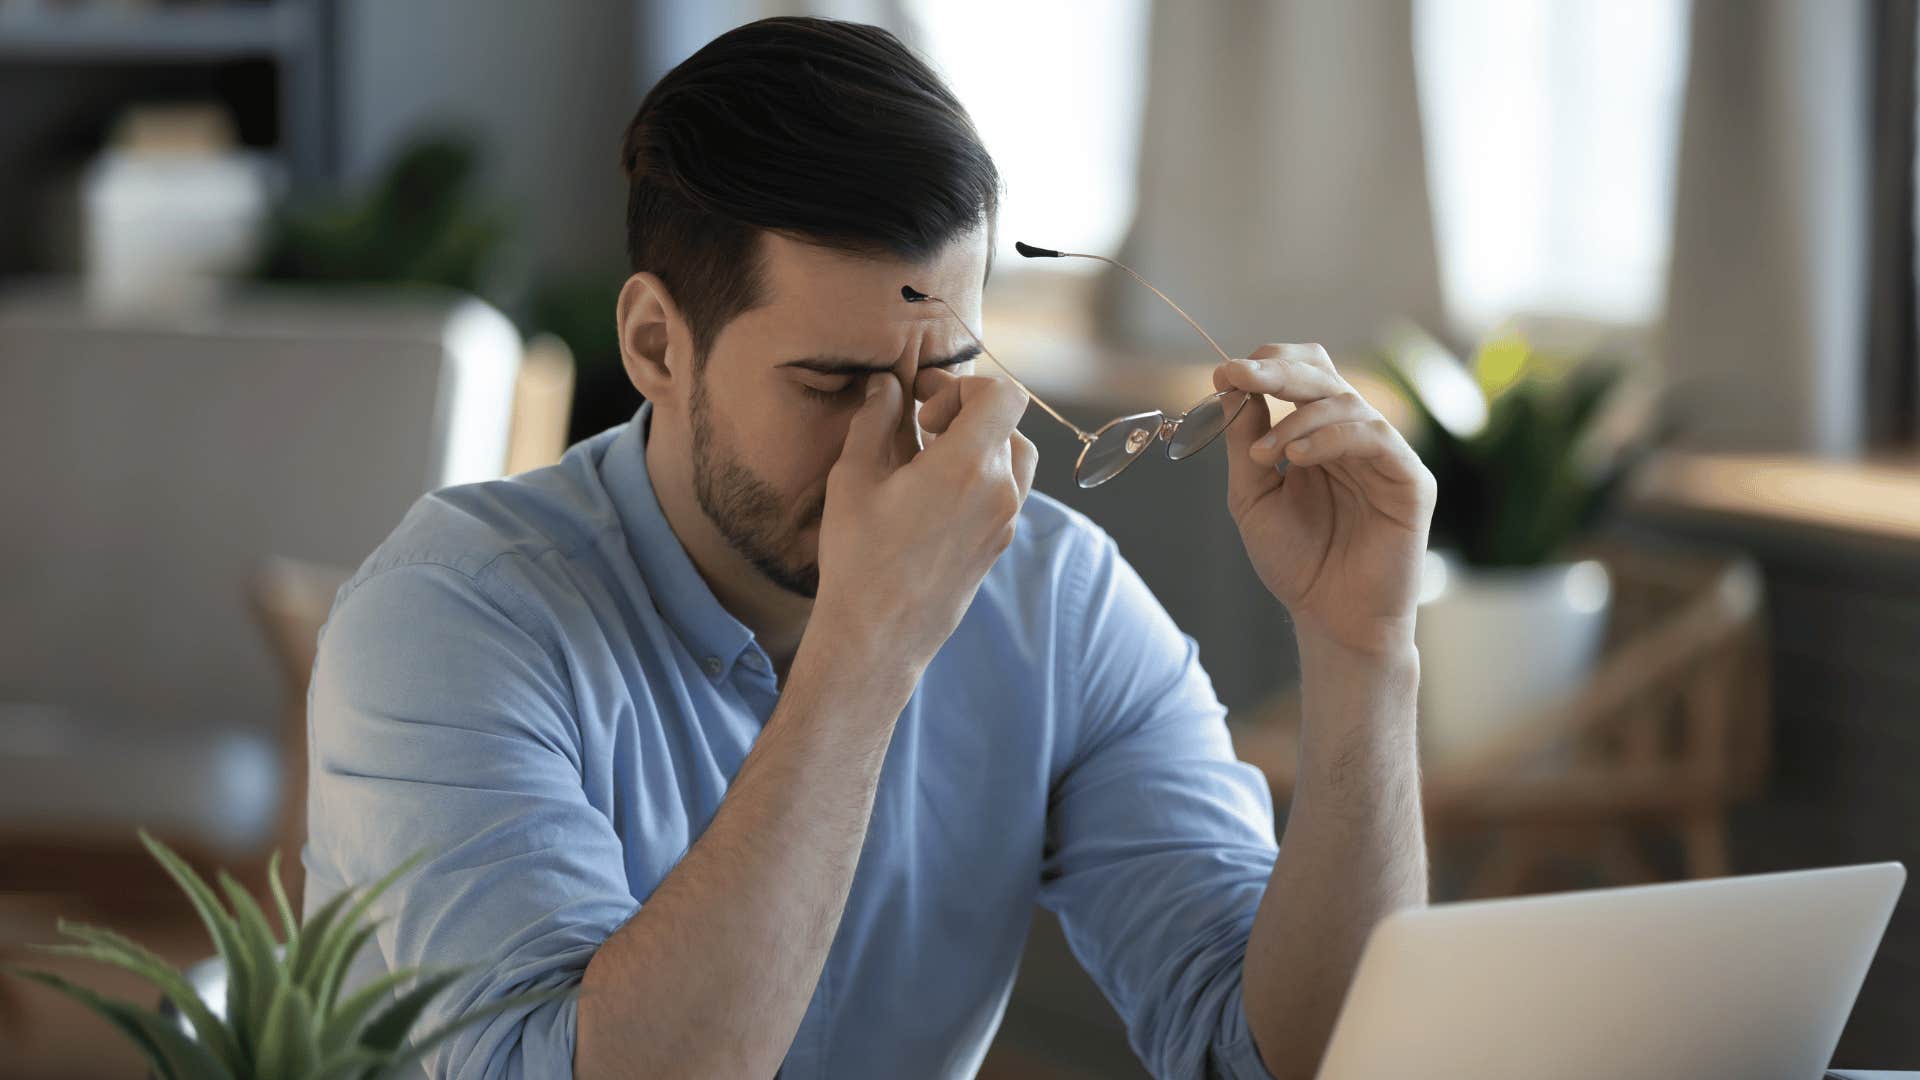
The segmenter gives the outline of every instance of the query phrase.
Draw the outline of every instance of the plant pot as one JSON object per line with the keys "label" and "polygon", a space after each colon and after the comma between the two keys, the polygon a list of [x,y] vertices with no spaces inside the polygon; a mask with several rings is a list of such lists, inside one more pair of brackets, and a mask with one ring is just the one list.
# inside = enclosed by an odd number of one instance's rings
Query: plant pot
{"label": "plant pot", "polygon": [[1416,637],[1421,658],[1420,731],[1424,754],[1431,759],[1468,754],[1529,720],[1546,704],[1576,690],[1592,669],[1604,639],[1611,600],[1611,581],[1604,566],[1592,560],[1513,568],[1472,568],[1454,558],[1429,552],[1424,565]]}

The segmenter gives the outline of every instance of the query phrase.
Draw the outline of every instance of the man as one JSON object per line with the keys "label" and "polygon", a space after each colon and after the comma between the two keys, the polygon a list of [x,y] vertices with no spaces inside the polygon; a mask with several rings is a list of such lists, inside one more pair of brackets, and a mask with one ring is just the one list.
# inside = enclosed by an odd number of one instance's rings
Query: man
{"label": "man", "polygon": [[385,922],[355,979],[395,966],[476,964],[423,1027],[516,992],[579,985],[578,998],[502,1013],[434,1050],[427,1067],[437,1076],[970,1076],[1003,1012],[1034,902],[1057,911],[1078,956],[1126,1020],[1134,1048],[1158,1076],[1307,1077],[1315,1068],[1368,929],[1387,912],[1426,900],[1414,743],[1414,581],[1433,501],[1432,477],[1314,346],[1266,346],[1215,373],[1216,382],[1302,404],[1271,432],[1266,408],[1245,408],[1226,435],[1228,503],[1255,567],[1296,624],[1306,697],[1300,773],[1282,849],[1261,776],[1236,760],[1196,652],[1094,525],[1029,490],[1036,452],[1015,429],[1027,402],[1009,381],[971,373],[973,339],[936,305],[905,303],[903,283],[942,297],[977,328],[999,181],[964,112],[934,74],[884,31],[845,23],[773,19],[725,34],[665,77],[641,105],[625,140],[632,267],[616,312],[626,369],[648,403],[631,422],[574,446],[557,467],[425,497],[342,591],[324,635],[313,684],[309,907],[424,850],[425,862],[378,905]]}

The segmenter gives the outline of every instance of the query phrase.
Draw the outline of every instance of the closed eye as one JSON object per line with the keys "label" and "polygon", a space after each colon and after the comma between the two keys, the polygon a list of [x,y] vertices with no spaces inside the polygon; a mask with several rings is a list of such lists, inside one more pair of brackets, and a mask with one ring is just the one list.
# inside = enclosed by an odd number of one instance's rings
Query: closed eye
{"label": "closed eye", "polygon": [[860,385],[859,380],[847,379],[842,385],[836,388],[822,388],[803,383],[798,384],[801,391],[809,397],[822,402],[832,402],[841,400],[849,397],[856,386]]}
{"label": "closed eye", "polygon": [[[805,372],[823,378],[847,377],[855,381],[874,374],[888,374],[895,370],[894,365],[864,360],[835,357],[818,356],[786,361],[776,366]],[[919,365],[919,369],[949,369],[966,365],[981,353],[979,346],[969,346],[947,357],[924,361]]]}
{"label": "closed eye", "polygon": [[[828,385],[817,385],[803,380],[796,383],[804,395],[820,403],[854,403],[869,377],[876,374],[891,374],[892,368],[864,361],[818,357],[786,362],[780,366],[803,372],[811,378],[828,380]],[[967,368],[979,353],[978,347],[969,347],[956,354],[922,363],[918,370]]]}

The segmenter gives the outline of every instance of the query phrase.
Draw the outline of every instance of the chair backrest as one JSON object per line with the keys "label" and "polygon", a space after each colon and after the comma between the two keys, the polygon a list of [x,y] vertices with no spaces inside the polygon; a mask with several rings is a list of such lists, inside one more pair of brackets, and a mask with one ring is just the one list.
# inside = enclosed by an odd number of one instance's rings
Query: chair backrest
{"label": "chair backrest", "polygon": [[0,297],[0,604],[0,699],[54,709],[74,723],[133,723],[148,731],[241,726],[269,732],[281,715],[284,690],[247,610],[247,581],[271,554],[352,568],[390,531],[414,499],[433,488],[502,474],[522,343],[508,319],[476,300],[452,294],[369,289],[247,292],[177,322],[109,322],[90,315],[73,289],[17,288]]}

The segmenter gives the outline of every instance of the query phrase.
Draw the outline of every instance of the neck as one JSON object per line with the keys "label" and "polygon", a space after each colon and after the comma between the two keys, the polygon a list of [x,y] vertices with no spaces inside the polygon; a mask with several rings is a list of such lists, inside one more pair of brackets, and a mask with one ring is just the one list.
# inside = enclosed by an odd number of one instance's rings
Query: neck
{"label": "neck", "polygon": [[[651,430],[645,446],[648,473],[664,517],[706,584],[723,607],[751,631],[778,671],[784,673],[797,649],[813,609],[813,601],[775,585],[730,545],[699,506],[693,483],[691,462],[684,453],[673,453],[668,447],[691,445],[687,439],[659,437]],[[650,422],[656,429],[665,418],[655,409]]]}

